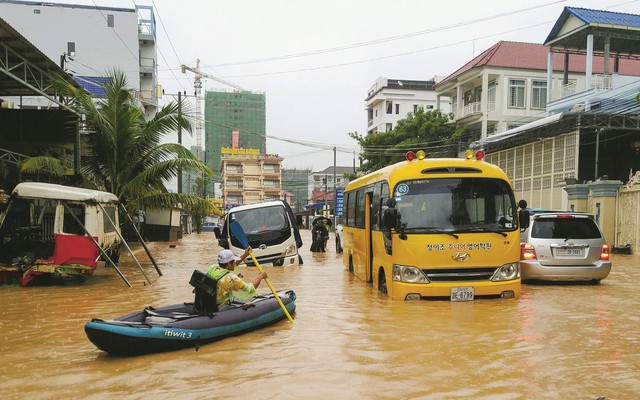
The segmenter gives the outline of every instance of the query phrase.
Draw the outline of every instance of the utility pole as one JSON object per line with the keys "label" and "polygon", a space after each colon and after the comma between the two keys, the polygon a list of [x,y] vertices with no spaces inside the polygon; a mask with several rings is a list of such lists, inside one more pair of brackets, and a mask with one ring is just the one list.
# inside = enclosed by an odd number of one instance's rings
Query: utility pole
{"label": "utility pole", "polygon": [[333,210],[334,216],[334,228],[337,222],[337,221],[335,213],[336,207],[336,191],[337,185],[336,187],[337,182],[336,177],[336,151],[337,149],[334,145],[333,152],[334,159],[333,172],[333,191],[334,195],[333,206],[334,212]]}
{"label": "utility pole", "polygon": [[[202,186],[203,184],[202,191],[202,197],[206,199],[207,197],[207,193],[206,195],[207,189],[206,191],[207,186],[205,178],[205,174],[203,170],[202,175]],[[205,148],[204,153],[204,162],[206,166],[207,160],[207,153]]]}
{"label": "utility pole", "polygon": [[324,184],[325,182],[325,187],[324,204],[325,212],[322,214],[325,214],[325,216],[328,216],[328,175],[325,175]]}
{"label": "utility pole", "polygon": [[[183,191],[182,184],[182,171],[180,167],[178,170],[177,183],[178,188],[178,192],[180,195]],[[181,119],[182,113],[182,94],[179,90],[178,93],[178,118]],[[182,132],[181,123],[178,127],[178,133],[177,131],[178,139],[178,144],[182,145]]]}

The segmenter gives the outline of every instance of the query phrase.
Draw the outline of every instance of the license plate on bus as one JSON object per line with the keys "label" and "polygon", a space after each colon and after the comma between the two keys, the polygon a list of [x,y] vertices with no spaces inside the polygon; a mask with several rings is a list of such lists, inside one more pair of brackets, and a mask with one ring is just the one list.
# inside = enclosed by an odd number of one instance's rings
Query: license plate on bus
{"label": "license plate on bus", "polygon": [[556,256],[582,256],[583,254],[583,249],[579,248],[557,248],[555,252]]}
{"label": "license plate on bus", "polygon": [[474,287],[455,287],[451,289],[450,296],[450,300],[453,302],[466,301],[470,301],[474,300]]}

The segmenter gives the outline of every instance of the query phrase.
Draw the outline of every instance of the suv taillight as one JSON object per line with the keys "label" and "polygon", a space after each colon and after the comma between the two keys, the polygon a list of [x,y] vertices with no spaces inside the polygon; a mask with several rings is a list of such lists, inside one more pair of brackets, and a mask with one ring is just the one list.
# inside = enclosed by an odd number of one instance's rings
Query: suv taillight
{"label": "suv taillight", "polygon": [[602,247],[600,256],[600,260],[608,261],[610,258],[610,249],[608,244],[603,244]]}
{"label": "suv taillight", "polygon": [[533,245],[528,243],[522,243],[521,246],[520,259],[523,260],[532,260],[537,258],[537,256]]}

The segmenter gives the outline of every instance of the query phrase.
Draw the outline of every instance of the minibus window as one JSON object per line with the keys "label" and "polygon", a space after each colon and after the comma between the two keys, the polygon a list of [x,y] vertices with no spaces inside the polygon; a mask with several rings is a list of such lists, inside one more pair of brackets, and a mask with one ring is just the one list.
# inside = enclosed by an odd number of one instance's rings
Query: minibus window
{"label": "minibus window", "polygon": [[355,214],[356,206],[355,208],[356,202],[356,192],[351,192],[347,193],[347,199],[346,226],[350,226],[351,227],[355,226]]}
{"label": "minibus window", "polygon": [[63,232],[75,235],[84,235],[85,233],[83,228],[70,213],[71,211],[84,226],[85,224],[85,206],[80,204],[67,204],[64,210]]}
{"label": "minibus window", "polygon": [[365,224],[365,201],[366,197],[365,194],[364,189],[361,189],[356,192],[356,202],[355,225],[356,228],[364,228]]}
{"label": "minibus window", "polygon": [[116,230],[114,225],[110,222],[113,221],[115,222],[116,215],[114,206],[104,206],[103,223],[104,229],[104,233],[114,232]]}

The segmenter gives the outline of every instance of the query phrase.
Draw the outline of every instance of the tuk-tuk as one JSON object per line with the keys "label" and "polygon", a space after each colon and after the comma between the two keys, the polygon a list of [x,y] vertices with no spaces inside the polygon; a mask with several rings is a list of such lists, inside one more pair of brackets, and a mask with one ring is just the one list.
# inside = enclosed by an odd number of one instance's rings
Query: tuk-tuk
{"label": "tuk-tuk", "polygon": [[84,277],[92,275],[96,268],[98,260],[105,255],[117,260],[118,249],[122,242],[118,218],[118,198],[112,193],[47,183],[26,182],[18,184],[13,191],[6,208],[0,215],[0,283],[11,283],[16,276],[21,286],[26,286],[34,279],[46,276],[61,277]]}

